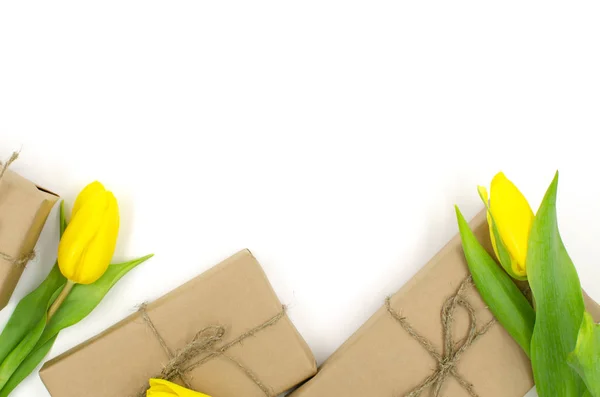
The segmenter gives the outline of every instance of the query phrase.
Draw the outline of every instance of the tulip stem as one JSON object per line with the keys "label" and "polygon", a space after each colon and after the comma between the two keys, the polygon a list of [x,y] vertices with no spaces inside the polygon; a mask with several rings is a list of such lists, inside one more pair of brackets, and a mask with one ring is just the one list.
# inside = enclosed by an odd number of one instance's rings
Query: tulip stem
{"label": "tulip stem", "polygon": [[47,321],[49,322],[50,320],[54,315],[63,303],[71,291],[75,284],[75,283],[69,280],[68,280],[65,286],[57,298],[51,306],[48,312]]}

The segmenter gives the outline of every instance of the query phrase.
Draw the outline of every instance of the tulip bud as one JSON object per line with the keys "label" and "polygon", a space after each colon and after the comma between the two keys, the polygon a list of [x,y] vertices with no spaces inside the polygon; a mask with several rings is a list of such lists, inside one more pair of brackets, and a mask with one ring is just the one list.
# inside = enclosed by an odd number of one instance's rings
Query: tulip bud
{"label": "tulip bud", "polygon": [[521,280],[527,279],[526,260],[529,236],[534,218],[534,214],[527,200],[514,184],[501,172],[492,179],[489,202],[485,188],[479,186],[479,193],[488,208],[488,221],[490,228],[490,236],[495,253],[504,268],[513,278]]}
{"label": "tulip bud", "polygon": [[98,280],[107,270],[115,250],[119,227],[119,212],[117,200],[111,192],[106,190],[100,182],[93,182],[84,188],[78,196],[73,207],[72,218],[65,231],[60,241],[58,251],[58,264],[63,275],[71,282],[81,284],[91,284]]}
{"label": "tulip bud", "polygon": [[210,397],[208,395],[193,391],[168,381],[160,379],[150,379],[150,389],[146,392],[147,397]]}

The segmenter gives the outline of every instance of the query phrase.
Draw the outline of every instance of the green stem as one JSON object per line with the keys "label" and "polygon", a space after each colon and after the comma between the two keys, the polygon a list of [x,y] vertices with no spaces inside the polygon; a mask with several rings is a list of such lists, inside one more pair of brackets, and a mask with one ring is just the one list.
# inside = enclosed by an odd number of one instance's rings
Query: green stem
{"label": "green stem", "polygon": [[68,280],[65,286],[58,297],[57,298],[48,311],[47,322],[51,321],[50,320],[54,315],[68,296],[75,284],[75,283],[69,280]]}

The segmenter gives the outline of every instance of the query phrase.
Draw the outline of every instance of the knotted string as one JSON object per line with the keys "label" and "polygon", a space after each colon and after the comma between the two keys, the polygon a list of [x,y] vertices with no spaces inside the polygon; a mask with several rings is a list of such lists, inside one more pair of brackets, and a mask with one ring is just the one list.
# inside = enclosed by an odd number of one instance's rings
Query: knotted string
{"label": "knotted string", "polygon": [[[35,258],[35,253],[36,252],[32,251],[17,258],[0,251],[0,258],[18,267],[23,267],[31,260]],[[6,172],[13,162],[14,162],[18,159],[19,153],[17,152],[13,152],[9,160],[4,163],[0,162],[0,180],[3,178]]]}
{"label": "knotted string", "polygon": [[[441,315],[443,330],[444,349],[442,355],[438,352],[432,342],[417,332],[406,319],[392,308],[390,298],[386,298],[386,307],[389,314],[401,325],[403,329],[423,347],[437,362],[437,369],[404,397],[419,397],[425,389],[432,388],[434,397],[439,397],[442,386],[450,376],[454,377],[465,390],[473,397],[480,397],[473,389],[472,384],[465,379],[457,372],[456,367],[463,353],[474,343],[491,328],[495,320],[490,321],[478,330],[476,313],[472,305],[464,298],[463,294],[466,288],[472,285],[472,280],[470,276],[461,282],[456,294],[447,299],[442,308]],[[469,315],[470,325],[466,338],[455,344],[453,332],[454,316],[455,310],[460,306],[465,309]]]}
{"label": "knotted string", "polygon": [[[155,377],[170,381],[179,377],[187,388],[191,390],[191,385],[185,374],[213,359],[220,356],[226,358],[233,363],[250,379],[254,382],[267,397],[274,397],[273,392],[248,368],[234,358],[226,354],[230,348],[241,343],[259,332],[276,324],[286,315],[285,305],[279,313],[260,325],[247,331],[238,337],[220,347],[215,347],[218,343],[222,342],[225,334],[225,327],[213,325],[204,328],[198,332],[190,343],[176,353],[171,350],[148,315],[146,303],[140,306],[139,311],[144,321],[158,341],[170,360],[164,367],[160,375]],[[139,397],[145,396],[147,388],[138,394]]]}

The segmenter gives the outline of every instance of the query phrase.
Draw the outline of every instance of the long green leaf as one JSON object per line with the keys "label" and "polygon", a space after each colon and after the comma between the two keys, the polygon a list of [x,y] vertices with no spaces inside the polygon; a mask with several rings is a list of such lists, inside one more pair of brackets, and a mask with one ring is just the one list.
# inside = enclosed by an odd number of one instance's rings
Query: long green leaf
{"label": "long green leaf", "polygon": [[595,324],[591,315],[586,312],[580,328],[575,350],[568,355],[568,364],[580,375],[587,387],[589,394],[594,397],[600,397],[600,324]]}
{"label": "long green leaf", "polygon": [[499,266],[478,241],[457,206],[456,209],[457,218],[464,251],[468,266],[476,286],[482,297],[496,318],[529,356],[530,350],[530,342],[535,321],[535,313],[530,304],[507,273]]}
{"label": "long green leaf", "polygon": [[49,307],[59,294],[62,289],[58,289],[53,295],[48,302],[45,313],[34,327],[7,356],[0,366],[0,389],[2,389],[26,358],[35,348],[42,335],[47,323],[47,311]]}
{"label": "long green leaf", "polygon": [[108,269],[105,273],[99,280],[92,284],[86,285],[78,284],[73,287],[73,289],[48,324],[39,342],[40,345],[44,344],[55,336],[62,330],[79,322],[92,312],[116,283],[130,271],[153,256],[152,254],[138,259],[119,264],[110,265]]}
{"label": "long green leaf", "polygon": [[46,319],[44,316],[36,325],[21,341],[6,358],[0,366],[0,389],[4,386],[30,352],[31,352],[42,335],[46,323]]}
{"label": "long green leaf", "polygon": [[536,387],[540,397],[580,397],[586,389],[580,377],[567,363],[567,356],[575,348],[579,329],[583,319],[584,303],[580,282],[575,268],[565,248],[559,232],[556,213],[556,204],[558,177],[558,172],[546,193],[532,226],[527,257],[527,268],[529,281],[536,305],[536,320],[531,343],[531,356]]}
{"label": "long green leaf", "polygon": [[0,397],[7,397],[30,373],[34,371],[51,349],[57,337],[57,335],[43,345],[31,352],[18,368],[6,384],[0,391]]}
{"label": "long green leaf", "polygon": [[[39,323],[41,318],[45,315],[50,300],[54,293],[65,285],[67,280],[60,272],[57,262],[54,266],[46,278],[39,286],[20,301],[0,335],[0,363],[2,363],[10,353],[33,328]],[[67,226],[64,202],[60,201],[59,229],[61,238]]]}
{"label": "long green leaf", "polygon": [[[60,271],[57,264],[55,264],[48,276],[39,286],[20,301],[5,327],[0,337],[0,364],[4,361],[10,353],[36,325],[45,314],[50,300],[54,293],[65,285],[66,280]],[[61,201],[59,223],[62,236],[66,223],[64,212],[64,205]]]}
{"label": "long green leaf", "polygon": [[66,280],[59,270],[57,265],[55,265],[46,279],[41,284],[38,288],[33,291],[20,301],[0,336],[0,363],[4,361],[10,353],[22,340],[40,321],[45,315],[50,300],[54,293],[65,285]]}
{"label": "long green leaf", "polygon": [[0,396],[5,396],[12,390],[27,376],[31,373],[44,358],[52,346],[60,331],[79,322],[92,312],[116,283],[130,271],[153,256],[149,255],[141,258],[124,263],[111,265],[102,277],[94,283],[89,285],[76,285],[56,313],[50,320],[37,340],[37,344],[30,349],[30,355],[21,359],[22,363],[16,370],[4,388],[0,387]]}

